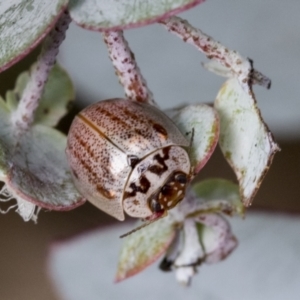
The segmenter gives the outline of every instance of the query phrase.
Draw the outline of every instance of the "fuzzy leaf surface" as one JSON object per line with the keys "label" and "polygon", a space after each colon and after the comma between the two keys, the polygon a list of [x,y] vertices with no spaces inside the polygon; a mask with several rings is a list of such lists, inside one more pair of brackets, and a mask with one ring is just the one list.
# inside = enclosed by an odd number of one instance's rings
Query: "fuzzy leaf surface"
{"label": "fuzzy leaf surface", "polygon": [[164,253],[175,237],[175,230],[174,225],[169,217],[167,216],[135,232],[124,238],[124,243],[121,249],[117,271],[116,281],[121,281],[140,272],[155,261]]}
{"label": "fuzzy leaf surface", "polygon": [[[41,98],[39,106],[35,114],[34,124],[41,124],[52,127],[56,126],[60,119],[67,113],[69,104],[74,100],[75,96],[74,88],[71,80],[67,73],[63,68],[56,64],[51,70]],[[30,78],[29,72],[23,72],[18,77],[14,90],[6,93],[7,104],[10,110],[13,111],[17,108],[18,102]]]}
{"label": "fuzzy leaf surface", "polygon": [[167,115],[174,121],[182,133],[191,139],[193,129],[194,131],[194,135],[192,140],[190,153],[191,163],[195,168],[194,172],[198,173],[207,162],[214,150],[217,144],[219,136],[219,118],[214,108],[204,104],[197,104],[193,105],[190,105],[177,109],[166,111]]}
{"label": "fuzzy leaf surface", "polygon": [[220,119],[220,137],[219,141],[221,149],[227,160],[232,167],[238,179],[241,193],[243,201],[246,206],[250,205],[255,194],[262,180],[272,161],[274,155],[279,149],[273,138],[271,133],[264,122],[256,103],[255,97],[253,92],[248,93],[242,88],[237,79],[233,78],[225,82],[218,94],[215,103],[215,109],[218,111]]}
{"label": "fuzzy leaf surface", "polygon": [[49,1],[43,0],[2,0],[0,3],[0,39],[1,43],[0,52],[0,72],[4,70],[21,59],[33,49],[45,36],[51,29],[68,3],[68,0],[53,0]]}
{"label": "fuzzy leaf surface", "polygon": [[203,2],[205,0],[125,0],[109,0],[70,0],[69,7],[72,19],[79,25],[85,28],[98,31],[101,30],[114,28],[115,29],[121,29],[140,26],[155,22],[161,19],[178,13]]}
{"label": "fuzzy leaf surface", "polygon": [[81,195],[77,191],[73,183],[70,171],[65,157],[66,137],[56,130],[42,125],[36,125],[24,134],[7,157],[10,168],[4,181],[12,194],[37,205],[44,208],[56,210],[66,210],[74,208],[84,202]]}
{"label": "fuzzy leaf surface", "polygon": [[239,189],[238,185],[231,182],[227,180],[214,178],[205,180],[195,183],[192,187],[193,190],[200,199],[205,202],[208,210],[212,210],[216,212],[223,212],[228,214],[237,213],[243,216],[244,212],[244,207],[239,193]]}
{"label": "fuzzy leaf surface", "polygon": [[[30,202],[41,207],[53,210],[67,210],[72,209],[84,203],[85,201],[75,188],[66,158],[65,154],[66,142],[66,137],[58,131],[50,127],[40,124],[33,125],[30,129],[19,136],[12,122],[12,113],[18,103],[18,99],[22,97],[22,92],[28,80],[28,74],[26,73],[19,77],[15,91],[7,93],[7,102],[0,98],[0,180],[4,182],[9,195],[17,199],[18,203]],[[60,118],[65,114],[66,103],[74,94],[72,85],[67,75],[63,70],[56,66],[52,72],[50,79],[46,84],[45,91],[41,104],[43,113],[45,108],[49,107],[49,114],[45,117],[41,114],[37,114],[37,120],[41,123],[49,125],[55,125]],[[57,97],[63,103],[56,103],[57,99],[53,99],[55,109],[51,110],[51,97]],[[26,212],[29,211],[28,218],[32,215],[28,209],[28,205],[24,205],[19,210],[24,207]]]}

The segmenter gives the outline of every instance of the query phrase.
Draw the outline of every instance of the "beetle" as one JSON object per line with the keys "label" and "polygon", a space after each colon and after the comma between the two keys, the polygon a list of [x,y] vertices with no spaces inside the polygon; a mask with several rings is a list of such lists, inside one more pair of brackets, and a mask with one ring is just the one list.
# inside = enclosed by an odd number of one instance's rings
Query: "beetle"
{"label": "beetle", "polygon": [[176,206],[184,197],[187,185],[191,178],[191,165],[188,150],[190,143],[177,127],[173,121],[157,108],[149,104],[123,99],[116,98],[98,102],[87,107],[75,117],[68,133],[66,153],[76,188],[84,197],[101,210],[121,221],[125,219],[124,211],[130,216],[151,221],[166,215],[168,210]]}

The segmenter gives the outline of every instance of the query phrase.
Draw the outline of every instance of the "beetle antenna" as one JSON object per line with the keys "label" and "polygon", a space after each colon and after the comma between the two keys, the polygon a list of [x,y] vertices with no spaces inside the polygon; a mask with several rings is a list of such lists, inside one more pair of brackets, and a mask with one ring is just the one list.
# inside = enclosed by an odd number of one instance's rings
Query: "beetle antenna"
{"label": "beetle antenna", "polygon": [[123,238],[143,228],[149,225],[155,221],[158,219],[156,219],[151,221],[150,221],[143,224],[124,234],[119,237],[122,238]]}
{"label": "beetle antenna", "polygon": [[143,228],[164,217],[167,216],[167,211],[163,211],[165,212],[157,218],[150,220],[147,222],[141,225],[126,233],[120,236],[120,238],[123,238]]}

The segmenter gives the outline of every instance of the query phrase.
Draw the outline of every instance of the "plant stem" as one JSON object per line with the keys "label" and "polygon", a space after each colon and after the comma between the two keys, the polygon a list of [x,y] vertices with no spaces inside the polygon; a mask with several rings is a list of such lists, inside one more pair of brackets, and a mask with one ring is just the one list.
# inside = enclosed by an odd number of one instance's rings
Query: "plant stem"
{"label": "plant stem", "polygon": [[36,63],[31,70],[30,79],[25,89],[21,98],[17,109],[12,115],[12,121],[19,133],[19,134],[25,131],[30,127],[34,120],[34,114],[38,106],[40,98],[41,98],[45,84],[47,81],[49,73],[55,63],[57,54],[58,54],[60,44],[61,44],[65,37],[65,33],[68,28],[71,19],[67,11],[65,11],[49,34],[44,40],[42,49]]}
{"label": "plant stem", "polygon": [[245,59],[241,56],[235,51],[230,50],[215,40],[211,37],[202,32],[201,30],[194,27],[185,20],[178,17],[170,17],[159,22],[164,25],[168,31],[176,35],[186,42],[196,47],[200,51],[204,53],[210,59],[214,59],[227,68],[229,68],[235,75],[243,86],[248,90],[248,85],[250,77],[252,70],[252,66],[251,62],[247,59]]}
{"label": "plant stem", "polygon": [[131,51],[127,41],[125,39],[122,31],[107,31],[103,33],[103,37],[108,49],[110,58],[116,71],[116,73],[122,86],[124,87],[126,97],[131,100],[141,102],[145,102],[156,106],[153,96],[150,90],[148,89],[146,81],[143,77],[137,64],[134,55]]}

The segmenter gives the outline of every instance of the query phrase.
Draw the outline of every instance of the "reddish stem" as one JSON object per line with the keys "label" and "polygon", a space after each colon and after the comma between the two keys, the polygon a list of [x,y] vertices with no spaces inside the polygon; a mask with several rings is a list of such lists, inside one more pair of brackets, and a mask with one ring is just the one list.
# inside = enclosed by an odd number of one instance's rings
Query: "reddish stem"
{"label": "reddish stem", "polygon": [[110,58],[116,71],[116,73],[122,86],[124,87],[126,97],[131,100],[141,102],[145,102],[156,106],[153,96],[150,90],[148,89],[146,81],[143,77],[137,64],[134,55],[131,51],[127,41],[125,39],[122,31],[107,31],[103,33],[103,37],[108,49]]}
{"label": "reddish stem", "polygon": [[48,78],[49,73],[55,63],[57,54],[58,54],[60,44],[61,44],[65,37],[65,33],[71,20],[67,11],[62,14],[62,15],[52,30],[43,42],[43,47],[36,63],[31,70],[30,79],[25,89],[21,98],[17,109],[12,116],[12,122],[20,132],[22,132],[30,127],[34,120],[34,114],[38,106],[43,90]]}
{"label": "reddish stem", "polygon": [[247,90],[249,89],[248,85],[252,70],[252,65],[250,61],[242,57],[235,51],[230,50],[215,40],[211,37],[202,32],[201,30],[194,27],[185,20],[178,17],[170,17],[159,22],[164,25],[168,31],[180,37],[183,41],[188,43],[196,47],[200,51],[204,53],[210,59],[214,59],[227,68],[236,76],[244,88]]}

